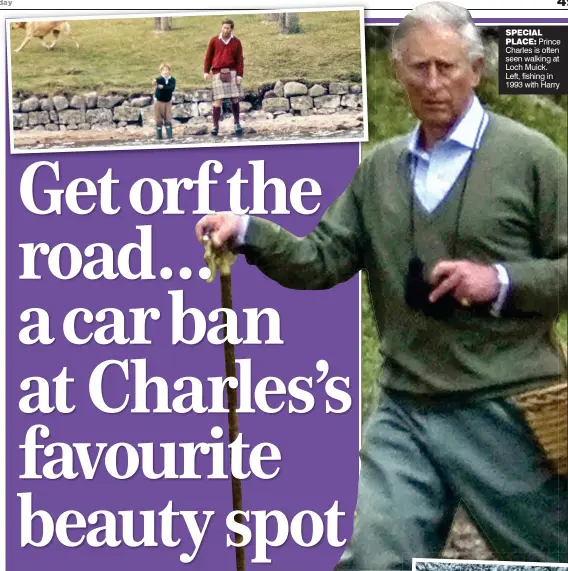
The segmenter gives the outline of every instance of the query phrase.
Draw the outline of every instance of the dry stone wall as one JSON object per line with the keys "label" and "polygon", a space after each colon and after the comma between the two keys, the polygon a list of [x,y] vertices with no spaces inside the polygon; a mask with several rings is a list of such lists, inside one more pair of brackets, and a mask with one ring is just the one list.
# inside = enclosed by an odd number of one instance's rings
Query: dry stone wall
{"label": "dry stone wall", "polygon": [[[152,105],[153,97],[148,94],[123,95],[119,94],[103,95],[92,92],[84,94],[45,96],[13,97],[13,126],[14,130],[31,129],[55,131],[101,129],[137,125],[141,126],[154,124]],[[241,112],[244,116],[271,118],[286,113],[297,115],[330,114],[350,109],[355,110],[363,108],[362,85],[337,82],[314,84],[297,81],[278,81],[266,91],[246,92],[240,104]],[[175,92],[173,98],[172,115],[175,123],[203,123],[212,113],[212,89],[200,89],[183,92]]]}

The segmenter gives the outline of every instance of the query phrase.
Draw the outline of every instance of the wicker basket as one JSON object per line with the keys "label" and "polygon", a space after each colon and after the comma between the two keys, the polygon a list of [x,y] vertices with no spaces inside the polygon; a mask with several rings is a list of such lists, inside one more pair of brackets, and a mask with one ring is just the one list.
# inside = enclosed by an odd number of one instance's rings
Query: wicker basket
{"label": "wicker basket", "polygon": [[[568,474],[568,383],[565,370],[560,383],[534,390],[516,396],[514,400],[521,409],[537,440],[540,444],[558,474]],[[567,364],[566,349],[559,341],[554,341],[563,356],[565,365]]]}

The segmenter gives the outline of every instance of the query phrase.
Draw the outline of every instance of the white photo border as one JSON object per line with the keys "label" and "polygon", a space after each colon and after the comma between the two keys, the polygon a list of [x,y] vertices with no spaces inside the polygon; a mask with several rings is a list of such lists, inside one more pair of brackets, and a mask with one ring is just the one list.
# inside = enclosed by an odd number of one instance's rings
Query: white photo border
{"label": "white photo border", "polygon": [[[210,142],[198,143],[178,143],[174,142],[166,146],[150,140],[147,144],[129,146],[128,143],[118,143],[114,145],[96,145],[80,147],[17,148],[14,143],[12,88],[11,24],[22,20],[22,16],[6,18],[5,22],[7,75],[8,84],[7,101],[9,108],[7,128],[9,129],[10,153],[15,155],[23,154],[115,151],[152,150],[206,148],[242,147],[255,146],[275,146],[301,144],[344,143],[357,143],[368,142],[368,125],[365,38],[365,31],[366,21],[364,8],[360,5],[351,7],[309,8],[299,8],[294,11],[311,13],[328,12],[359,12],[359,26],[361,69],[361,81],[363,100],[362,108],[363,116],[363,133],[362,137],[304,138],[285,139],[281,141],[275,140],[238,140],[214,144]],[[150,13],[72,16],[64,16],[68,21],[87,20],[136,19],[162,16],[165,14],[169,17],[194,17],[220,15],[218,11],[188,11],[172,12],[159,11]],[[257,14],[259,10],[229,10],[222,13],[226,15],[240,15]],[[26,17],[26,21],[44,21],[46,16]],[[288,10],[281,9],[270,9],[270,13],[282,13]]]}

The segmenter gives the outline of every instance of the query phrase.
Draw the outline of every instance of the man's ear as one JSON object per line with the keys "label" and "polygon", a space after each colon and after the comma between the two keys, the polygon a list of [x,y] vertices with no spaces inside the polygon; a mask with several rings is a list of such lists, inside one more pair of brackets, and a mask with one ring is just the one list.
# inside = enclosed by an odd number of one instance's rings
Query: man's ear
{"label": "man's ear", "polygon": [[391,56],[391,67],[395,76],[396,76],[397,80],[402,84],[401,77],[401,65],[400,59]]}
{"label": "man's ear", "polygon": [[472,63],[472,68],[474,75],[474,82],[472,86],[474,88],[478,86],[480,82],[483,72],[485,60],[482,56],[475,59]]}

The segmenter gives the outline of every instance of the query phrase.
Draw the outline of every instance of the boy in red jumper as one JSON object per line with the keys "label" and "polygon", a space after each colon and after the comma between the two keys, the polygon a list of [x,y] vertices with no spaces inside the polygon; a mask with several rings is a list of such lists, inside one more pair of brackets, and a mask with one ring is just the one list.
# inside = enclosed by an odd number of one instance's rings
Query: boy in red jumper
{"label": "boy in red jumper", "polygon": [[243,50],[240,40],[233,35],[234,23],[231,19],[225,18],[222,23],[220,34],[212,37],[209,42],[205,56],[204,65],[204,81],[212,79],[213,99],[213,128],[210,135],[217,136],[219,131],[219,121],[221,113],[221,106],[223,99],[230,98],[235,127],[235,134],[241,136],[243,132],[239,122],[239,99],[241,95],[241,85],[244,68]]}

